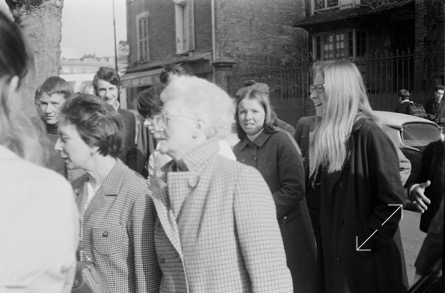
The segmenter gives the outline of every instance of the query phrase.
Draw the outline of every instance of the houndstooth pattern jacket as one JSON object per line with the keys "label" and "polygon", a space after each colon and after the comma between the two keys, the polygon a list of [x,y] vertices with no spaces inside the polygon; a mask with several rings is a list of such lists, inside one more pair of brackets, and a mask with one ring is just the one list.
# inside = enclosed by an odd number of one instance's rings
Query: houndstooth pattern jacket
{"label": "houndstooth pattern jacket", "polygon": [[[159,292],[160,272],[157,263],[154,242],[154,224],[156,215],[152,200],[148,195],[149,191],[144,179],[139,177],[123,163],[118,159],[116,164],[100,186],[90,203],[83,216],[82,225],[82,238],[80,246],[96,264],[108,287],[112,293]],[[73,183],[73,188],[76,195],[76,202],[80,211],[83,198],[87,196],[87,184],[88,178],[85,174]]]}
{"label": "houndstooth pattern jacket", "polygon": [[[282,239],[276,218],[275,206],[270,191],[260,174],[255,169],[225,158],[217,154],[219,149],[217,140],[210,140],[187,154],[183,159],[188,171],[184,172],[168,172],[166,178],[152,181],[153,197],[158,216],[155,227],[155,238],[158,260],[163,274],[160,292],[210,292],[214,293],[225,292],[293,292],[292,281],[286,262]],[[174,162],[170,162],[164,168],[171,168]]]}

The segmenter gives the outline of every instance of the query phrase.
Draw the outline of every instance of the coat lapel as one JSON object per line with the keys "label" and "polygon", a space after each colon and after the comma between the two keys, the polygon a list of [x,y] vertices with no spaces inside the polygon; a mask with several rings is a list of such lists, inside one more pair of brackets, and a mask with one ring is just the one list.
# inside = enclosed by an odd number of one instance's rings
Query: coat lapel
{"label": "coat lapel", "polygon": [[[122,185],[125,176],[120,175],[125,173],[130,170],[120,160],[118,160],[108,175],[104,180],[91,201],[84,215],[83,220],[85,222],[101,207],[109,201],[114,201],[116,197],[119,193],[119,190]],[[83,197],[87,195],[87,188],[85,183],[83,189]]]}
{"label": "coat lapel", "polygon": [[181,243],[179,237],[179,232],[176,220],[172,210],[169,209],[170,205],[167,193],[167,186],[166,182],[161,179],[163,178],[155,178],[152,182],[151,186],[152,192],[152,197],[157,213],[160,222],[163,228],[165,233],[176,250],[182,258],[182,252]]}
{"label": "coat lapel", "polygon": [[[90,203],[86,211],[85,212],[84,217],[83,219],[86,223],[91,216],[91,215],[95,213],[106,201],[102,186],[97,190],[97,191]],[[87,187],[83,188],[86,189],[86,188]]]}

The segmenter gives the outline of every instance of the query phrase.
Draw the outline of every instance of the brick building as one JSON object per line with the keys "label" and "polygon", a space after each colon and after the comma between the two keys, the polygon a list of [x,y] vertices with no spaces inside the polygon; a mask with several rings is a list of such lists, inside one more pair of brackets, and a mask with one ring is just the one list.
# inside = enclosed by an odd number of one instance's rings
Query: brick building
{"label": "brick building", "polygon": [[254,0],[127,0],[127,39],[130,49],[127,71],[122,78],[124,87],[127,91],[127,96],[134,99],[137,93],[146,88],[159,82],[159,75],[163,66],[171,64],[181,64],[187,72],[214,81],[227,90],[227,75],[233,70],[243,70],[269,68],[280,64],[299,47],[307,47],[307,31],[292,26],[296,15],[304,16],[304,1],[286,0]]}
{"label": "brick building", "polygon": [[445,12],[444,1],[428,0],[304,0],[305,18],[297,17],[293,26],[304,28],[309,34],[309,49],[315,59],[329,59],[348,58],[352,60],[358,65],[364,76],[371,98],[371,102],[375,108],[385,110],[393,110],[397,102],[395,93],[401,88],[405,88],[411,91],[417,102],[424,102],[431,92],[435,84],[444,84],[445,58],[445,39],[444,28]]}

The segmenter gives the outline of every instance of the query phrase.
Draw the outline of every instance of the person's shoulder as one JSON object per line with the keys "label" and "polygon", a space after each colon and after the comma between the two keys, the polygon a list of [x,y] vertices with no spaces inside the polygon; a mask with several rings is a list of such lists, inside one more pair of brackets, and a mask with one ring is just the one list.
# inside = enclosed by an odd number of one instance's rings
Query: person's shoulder
{"label": "person's shoulder", "polygon": [[72,190],[71,186],[65,178],[56,172],[52,170],[39,166],[19,158],[7,162],[1,162],[2,168],[0,172],[0,181],[10,184],[20,186],[20,188],[28,190],[42,197],[42,200],[53,197],[55,194],[66,195],[72,195]]}
{"label": "person's shoulder", "polygon": [[118,113],[122,116],[123,116],[124,119],[134,119],[134,120],[136,119],[134,114],[131,111],[119,108],[118,111]]}
{"label": "person's shoulder", "polygon": [[233,176],[234,178],[238,178],[241,173],[248,171],[251,167],[240,162],[235,160],[230,159],[221,155],[217,155],[213,166],[218,171],[219,177],[220,175],[229,176]]}
{"label": "person's shoulder", "polygon": [[317,116],[303,116],[298,120],[296,125],[306,125],[311,126],[315,124],[318,118]]}
{"label": "person's shoulder", "polygon": [[283,143],[287,144],[292,142],[293,138],[291,135],[291,134],[284,130],[279,128],[276,128],[276,130],[274,132],[270,133],[270,137],[269,140],[270,142]]}
{"label": "person's shoulder", "polygon": [[376,118],[372,117],[364,117],[357,120],[353,127],[353,133],[355,134],[367,136],[387,136],[382,128],[383,126]]}
{"label": "person's shoulder", "polygon": [[122,163],[123,172],[122,176],[124,177],[122,181],[122,185],[127,187],[134,191],[137,194],[147,194],[148,192],[148,187],[146,179],[141,175],[124,164]]}

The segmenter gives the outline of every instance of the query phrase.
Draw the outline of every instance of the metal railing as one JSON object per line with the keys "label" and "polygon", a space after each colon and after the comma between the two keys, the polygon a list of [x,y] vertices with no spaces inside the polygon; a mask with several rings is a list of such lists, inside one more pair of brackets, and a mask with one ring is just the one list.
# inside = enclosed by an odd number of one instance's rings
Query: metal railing
{"label": "metal railing", "polygon": [[[409,90],[413,101],[423,103],[432,96],[435,85],[444,84],[445,62],[444,53],[417,54],[413,52],[396,52],[391,53],[375,54],[360,58],[351,59],[357,66],[361,72],[368,91],[370,102],[374,109],[379,110],[393,111],[398,104],[397,92],[403,88]],[[270,89],[270,97],[275,110],[280,118],[294,125],[300,117],[314,114],[313,105],[309,98],[308,88],[311,83],[310,70],[310,61],[297,64],[291,68],[275,68],[267,70],[246,72],[234,71],[228,78],[228,86],[229,94],[235,96],[236,91],[243,86],[243,81],[252,80],[268,84]],[[306,60],[311,60],[309,55]]]}

